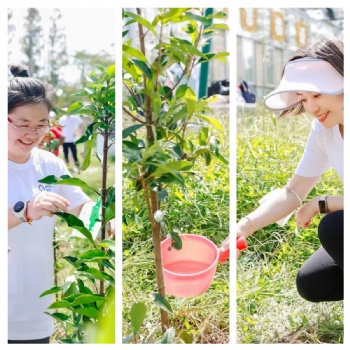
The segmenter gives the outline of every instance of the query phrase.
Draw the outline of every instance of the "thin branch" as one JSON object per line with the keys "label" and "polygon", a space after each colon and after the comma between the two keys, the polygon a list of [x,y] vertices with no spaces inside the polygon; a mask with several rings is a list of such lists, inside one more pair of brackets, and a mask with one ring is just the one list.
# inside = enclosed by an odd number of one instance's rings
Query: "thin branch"
{"label": "thin branch", "polygon": [[123,111],[129,116],[136,121],[137,121],[142,124],[145,125],[146,123],[146,122],[133,115],[129,110],[124,107],[122,107]]}

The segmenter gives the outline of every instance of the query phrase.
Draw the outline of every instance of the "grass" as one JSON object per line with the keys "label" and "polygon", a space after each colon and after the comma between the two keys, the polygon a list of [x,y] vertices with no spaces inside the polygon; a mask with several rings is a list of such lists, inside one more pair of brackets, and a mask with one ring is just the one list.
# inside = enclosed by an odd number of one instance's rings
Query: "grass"
{"label": "grass", "polygon": [[[295,280],[298,269],[319,246],[316,230],[320,218],[316,217],[307,229],[298,230],[293,216],[284,228],[275,224],[259,230],[248,239],[248,248],[237,261],[237,279],[236,283],[237,293],[237,343],[282,343],[335,344],[342,343],[344,335],[343,322],[343,302],[311,303],[301,298],[296,291]],[[277,120],[271,114],[259,109],[251,111],[238,110],[237,127],[237,220],[256,208],[258,200],[271,190],[285,185],[294,172],[301,157],[310,128],[311,118],[305,115]],[[329,171],[311,192],[309,198],[322,194],[337,195],[343,194],[343,186],[334,171]]]}
{"label": "grass", "polygon": [[[130,182],[125,178],[123,182],[123,276],[122,280],[123,294],[123,319],[122,332],[124,338],[131,333],[130,309],[133,303],[142,302],[146,304],[147,310],[146,320],[141,329],[135,342],[140,343],[153,342],[161,337],[159,309],[149,297],[149,293],[157,292],[156,277],[153,256],[153,248],[151,230],[146,210],[140,193],[135,194]],[[218,246],[229,233],[229,176],[228,167],[217,161],[207,168],[203,162],[198,163],[194,171],[203,177],[202,182],[193,178],[186,178],[186,188],[173,187],[171,193],[169,202],[165,203],[163,209],[168,211],[167,219],[173,228],[177,228],[183,233],[193,233],[203,235],[212,240]],[[170,316],[170,326],[174,328],[177,334],[178,343],[217,344],[224,344],[229,342],[229,264],[218,264],[214,281],[208,291],[198,297],[184,298],[166,296],[174,312]],[[216,117],[220,118],[228,131],[228,114],[215,112]],[[225,156],[228,157],[228,134],[224,139]]]}

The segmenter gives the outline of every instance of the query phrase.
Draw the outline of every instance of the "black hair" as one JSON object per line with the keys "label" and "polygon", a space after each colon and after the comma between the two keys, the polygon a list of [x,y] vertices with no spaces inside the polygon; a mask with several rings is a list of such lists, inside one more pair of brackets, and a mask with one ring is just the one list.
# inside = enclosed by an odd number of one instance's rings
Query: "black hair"
{"label": "black hair", "polygon": [[[307,57],[310,57],[324,60],[328,62],[344,77],[344,45],[343,41],[336,39],[335,40],[324,38],[307,45],[300,48],[287,63],[291,61]],[[289,114],[297,115],[306,112],[301,103],[299,105],[291,109],[286,110],[281,113],[279,117]],[[284,69],[282,74],[284,74]]]}
{"label": "black hair", "polygon": [[17,107],[29,104],[33,104],[44,103],[47,107],[49,111],[53,110],[54,105],[55,101],[55,90],[52,85],[45,83],[38,79],[29,76],[29,72],[27,67],[16,65],[12,65],[10,68],[13,78],[10,79],[8,83],[8,114]]}

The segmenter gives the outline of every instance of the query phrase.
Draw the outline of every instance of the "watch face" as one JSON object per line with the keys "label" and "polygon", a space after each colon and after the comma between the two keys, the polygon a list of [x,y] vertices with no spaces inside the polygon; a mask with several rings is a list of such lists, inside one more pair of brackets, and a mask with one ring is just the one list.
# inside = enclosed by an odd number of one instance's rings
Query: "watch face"
{"label": "watch face", "polygon": [[320,200],[319,203],[319,210],[321,214],[326,214],[327,212],[326,201],[324,200]]}
{"label": "watch face", "polygon": [[14,206],[13,211],[14,209],[14,212],[18,213],[23,210],[24,206],[25,206],[24,202],[21,201],[17,202]]}

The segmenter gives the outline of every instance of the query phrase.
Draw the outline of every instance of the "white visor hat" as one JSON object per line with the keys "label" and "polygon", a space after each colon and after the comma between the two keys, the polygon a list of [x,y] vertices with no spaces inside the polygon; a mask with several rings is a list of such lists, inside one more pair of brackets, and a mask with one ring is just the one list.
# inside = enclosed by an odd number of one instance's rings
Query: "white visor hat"
{"label": "white visor hat", "polygon": [[266,108],[272,110],[279,111],[291,109],[300,103],[300,96],[297,95],[297,92],[314,92],[329,95],[337,95],[343,93],[344,89],[344,78],[330,63],[324,60],[310,57],[303,58],[288,62],[285,67],[284,73],[279,86],[264,98],[263,103]]}

